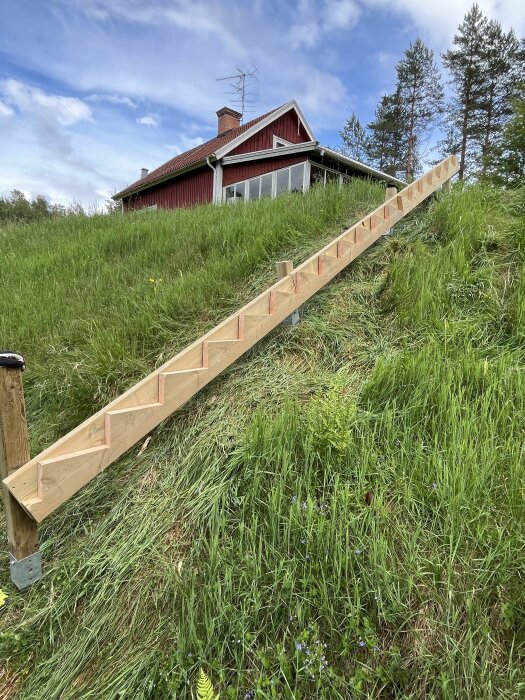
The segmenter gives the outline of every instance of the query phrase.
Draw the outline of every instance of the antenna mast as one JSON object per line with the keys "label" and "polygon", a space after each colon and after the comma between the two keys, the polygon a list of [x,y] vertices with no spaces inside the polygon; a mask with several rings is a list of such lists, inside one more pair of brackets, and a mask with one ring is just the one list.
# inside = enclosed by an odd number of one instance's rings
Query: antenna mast
{"label": "antenna mast", "polygon": [[233,75],[217,78],[217,82],[230,81],[230,85],[235,92],[227,93],[235,96],[230,102],[238,106],[242,115],[241,120],[243,119],[245,114],[254,111],[253,107],[256,103],[257,93],[248,90],[251,81],[259,82],[257,77],[258,69],[254,65],[252,71],[244,71],[236,66],[237,73]]}

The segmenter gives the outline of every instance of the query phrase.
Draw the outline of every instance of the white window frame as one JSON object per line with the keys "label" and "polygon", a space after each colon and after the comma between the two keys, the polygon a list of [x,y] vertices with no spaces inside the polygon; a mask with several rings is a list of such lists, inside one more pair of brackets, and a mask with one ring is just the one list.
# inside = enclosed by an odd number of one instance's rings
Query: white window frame
{"label": "white window frame", "polygon": [[[320,169],[324,170],[323,181],[323,186],[326,186],[327,178],[327,172],[331,172],[338,175],[339,185],[342,186],[344,182],[344,176],[345,174],[341,172],[329,167],[316,162],[312,160],[311,165]],[[310,172],[310,166],[309,169]]]}
{"label": "white window frame", "polygon": [[[306,192],[309,188],[309,183],[310,169],[308,160],[299,163],[262,174],[248,179],[233,183],[223,188],[223,202],[232,203],[241,201],[249,201],[250,182],[254,180],[259,180],[258,196],[257,200],[261,198],[261,183],[263,177],[270,175],[272,179],[271,184],[271,198],[277,197],[277,175],[279,172],[288,171],[288,187],[285,191],[290,192],[291,176],[291,169],[298,166],[303,166],[303,182],[302,193]],[[229,199],[226,198],[226,190],[232,187],[240,189],[244,184],[244,193],[243,197],[233,197]]]}
{"label": "white window frame", "polygon": [[273,144],[272,149],[276,149],[280,147],[291,146],[296,145],[291,142],[284,139],[274,134],[273,137]]}

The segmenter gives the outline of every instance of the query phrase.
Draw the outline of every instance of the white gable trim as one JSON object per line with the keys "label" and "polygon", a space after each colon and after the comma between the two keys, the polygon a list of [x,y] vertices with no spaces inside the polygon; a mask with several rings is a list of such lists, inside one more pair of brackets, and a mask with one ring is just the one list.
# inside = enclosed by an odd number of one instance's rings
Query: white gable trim
{"label": "white gable trim", "polygon": [[278,148],[267,149],[259,151],[228,156],[225,156],[220,162],[224,165],[233,164],[231,163],[249,162],[260,159],[277,158],[298,153],[312,151],[317,147],[317,142],[311,141]]}
{"label": "white gable trim", "polygon": [[272,123],[277,119],[292,109],[294,110],[302,123],[311,141],[315,141],[315,137],[296,102],[292,100],[276,110],[260,121],[252,127],[216,151],[215,155],[219,160],[233,150],[239,145]]}

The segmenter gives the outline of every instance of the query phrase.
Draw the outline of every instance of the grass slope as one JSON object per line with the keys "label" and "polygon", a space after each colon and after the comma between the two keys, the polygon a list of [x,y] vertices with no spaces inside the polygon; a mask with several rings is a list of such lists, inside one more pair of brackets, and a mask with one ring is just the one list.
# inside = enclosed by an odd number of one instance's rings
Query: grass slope
{"label": "grass slope", "polygon": [[[150,447],[140,456],[133,450],[50,518],[41,529],[47,577],[25,595],[15,594],[1,571],[0,587],[12,593],[0,639],[0,658],[7,659],[3,686],[16,685],[18,698],[189,698],[202,665],[224,698],[515,698],[524,695],[524,437],[525,197],[474,187],[456,190],[398,227],[396,236],[383,240],[305,306],[301,324],[293,329],[279,328],[155,433]],[[354,212],[369,208],[382,194],[360,182],[349,189],[324,191],[236,208],[206,209],[141,219],[78,221],[79,232],[62,263],[65,274],[55,295],[30,294],[29,282],[19,281],[19,307],[2,309],[3,334],[19,319],[11,344],[27,353],[30,365],[27,382],[33,441],[41,445],[141,374],[148,363],[159,362],[270,280],[274,257],[313,250]],[[27,229],[26,279],[68,239],[66,224],[60,221],[45,239],[40,228]],[[199,235],[225,225],[199,259]],[[144,231],[141,245],[126,251],[130,223]],[[175,284],[169,281],[187,258],[198,257]],[[114,236],[119,256],[99,254]],[[202,298],[195,283],[213,284]],[[375,493],[370,506],[363,501],[366,491]],[[231,228],[238,235],[221,247]]]}

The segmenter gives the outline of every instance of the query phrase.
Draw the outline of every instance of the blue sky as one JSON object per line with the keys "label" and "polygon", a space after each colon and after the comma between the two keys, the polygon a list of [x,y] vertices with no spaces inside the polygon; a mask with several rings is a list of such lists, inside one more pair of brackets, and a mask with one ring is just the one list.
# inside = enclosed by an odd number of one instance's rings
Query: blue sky
{"label": "blue sky", "polygon": [[[354,110],[363,122],[370,121],[380,94],[393,89],[395,65],[410,42],[419,36],[438,53],[448,47],[457,26],[473,2],[467,0],[281,0],[0,0],[0,195],[16,187],[31,196],[41,193],[58,203],[78,201],[87,206],[101,205],[108,196],[138,178],[141,166],[152,169],[173,156],[215,135],[217,109],[228,103],[227,84],[215,82],[217,77],[256,65],[259,72],[257,114],[296,98],[319,141],[332,147],[339,143],[338,133],[348,115]],[[478,3],[488,16],[499,20],[506,29],[512,26],[521,38],[525,32],[525,3],[521,0],[484,0]]]}

